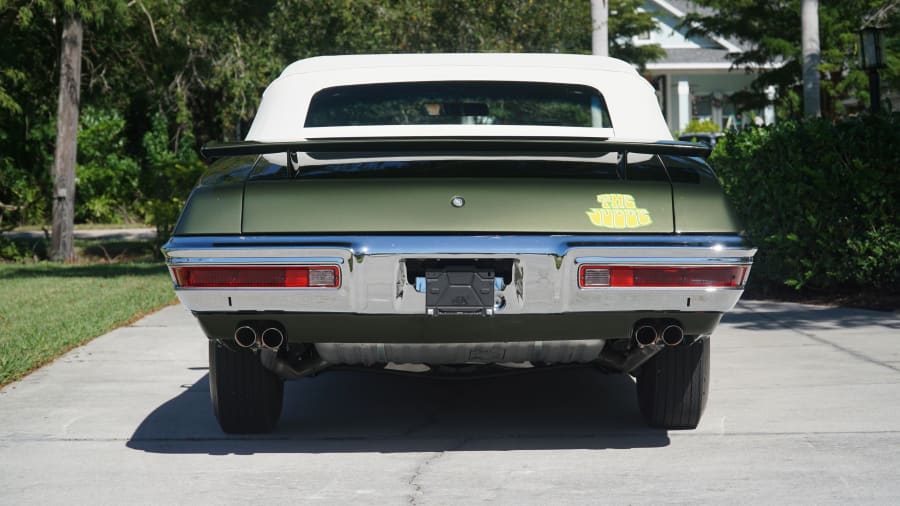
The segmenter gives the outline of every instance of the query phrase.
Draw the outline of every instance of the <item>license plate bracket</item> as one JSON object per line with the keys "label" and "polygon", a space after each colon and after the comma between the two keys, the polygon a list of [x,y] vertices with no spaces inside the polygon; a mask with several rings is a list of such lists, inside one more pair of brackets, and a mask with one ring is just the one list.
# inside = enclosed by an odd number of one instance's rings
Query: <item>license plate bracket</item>
{"label": "license plate bracket", "polygon": [[451,265],[430,265],[426,270],[426,313],[433,316],[449,315],[493,316],[494,310],[494,301],[495,273],[493,268],[486,267],[482,268],[475,265]]}

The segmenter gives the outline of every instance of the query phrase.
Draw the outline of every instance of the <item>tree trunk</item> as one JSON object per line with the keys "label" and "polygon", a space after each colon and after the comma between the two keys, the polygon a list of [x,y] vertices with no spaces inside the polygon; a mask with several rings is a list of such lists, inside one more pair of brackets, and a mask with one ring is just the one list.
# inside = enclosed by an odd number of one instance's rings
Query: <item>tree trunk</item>
{"label": "tree trunk", "polygon": [[608,33],[608,0],[591,0],[592,36],[592,54],[602,56],[608,56],[609,52]]}
{"label": "tree trunk", "polygon": [[819,24],[818,19],[818,0],[802,0],[801,11],[801,17],[803,80],[803,104],[805,117],[817,117],[821,115],[820,102],[820,86],[818,66],[820,62]]}
{"label": "tree trunk", "polygon": [[61,41],[60,72],[57,123],[57,134],[53,172],[54,180],[53,195],[51,260],[71,263],[75,260],[74,239],[74,220],[75,174],[79,112],[79,106],[83,28],[82,20],[76,15],[70,15],[65,18]]}

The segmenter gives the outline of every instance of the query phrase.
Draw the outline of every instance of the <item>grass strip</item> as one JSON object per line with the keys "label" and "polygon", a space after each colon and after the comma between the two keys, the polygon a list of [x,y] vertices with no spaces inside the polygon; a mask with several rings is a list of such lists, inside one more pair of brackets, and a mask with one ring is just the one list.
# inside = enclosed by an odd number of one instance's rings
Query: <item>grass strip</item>
{"label": "grass strip", "polygon": [[0,386],[10,383],[77,346],[120,326],[127,324],[139,316],[154,311],[175,301],[170,278],[163,263],[123,263],[68,265],[41,263],[37,264],[0,264]]}

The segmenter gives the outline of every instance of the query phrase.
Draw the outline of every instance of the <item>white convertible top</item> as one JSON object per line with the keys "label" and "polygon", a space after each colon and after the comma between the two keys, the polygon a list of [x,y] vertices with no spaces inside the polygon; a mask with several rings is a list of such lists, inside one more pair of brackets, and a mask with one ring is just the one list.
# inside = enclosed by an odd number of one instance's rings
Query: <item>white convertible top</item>
{"label": "white convertible top", "polygon": [[[467,54],[405,54],[326,56],[300,60],[288,66],[266,90],[246,140],[261,142],[283,142],[325,138],[415,136],[505,136],[594,137],[642,141],[672,140],[671,134],[660,111],[654,89],[630,64],[617,59],[590,55],[471,53]],[[596,88],[605,99],[613,128],[499,125],[418,125],[329,127],[303,128],[311,98],[319,91],[331,87],[360,84],[469,80],[473,81],[534,82],[584,85]]]}

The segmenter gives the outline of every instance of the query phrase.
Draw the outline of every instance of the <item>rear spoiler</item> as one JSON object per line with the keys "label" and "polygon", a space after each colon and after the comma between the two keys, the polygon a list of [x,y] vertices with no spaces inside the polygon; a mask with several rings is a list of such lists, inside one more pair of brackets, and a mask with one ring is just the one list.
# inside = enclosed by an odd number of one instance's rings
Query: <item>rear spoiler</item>
{"label": "rear spoiler", "polygon": [[201,154],[208,158],[215,158],[232,156],[303,152],[310,153],[386,154],[447,155],[492,156],[553,155],[595,156],[611,152],[708,157],[712,149],[704,144],[679,141],[637,142],[621,141],[611,141],[598,138],[525,137],[391,137],[387,138],[337,138],[314,140],[266,143],[262,142],[241,142],[208,144],[201,149]]}

